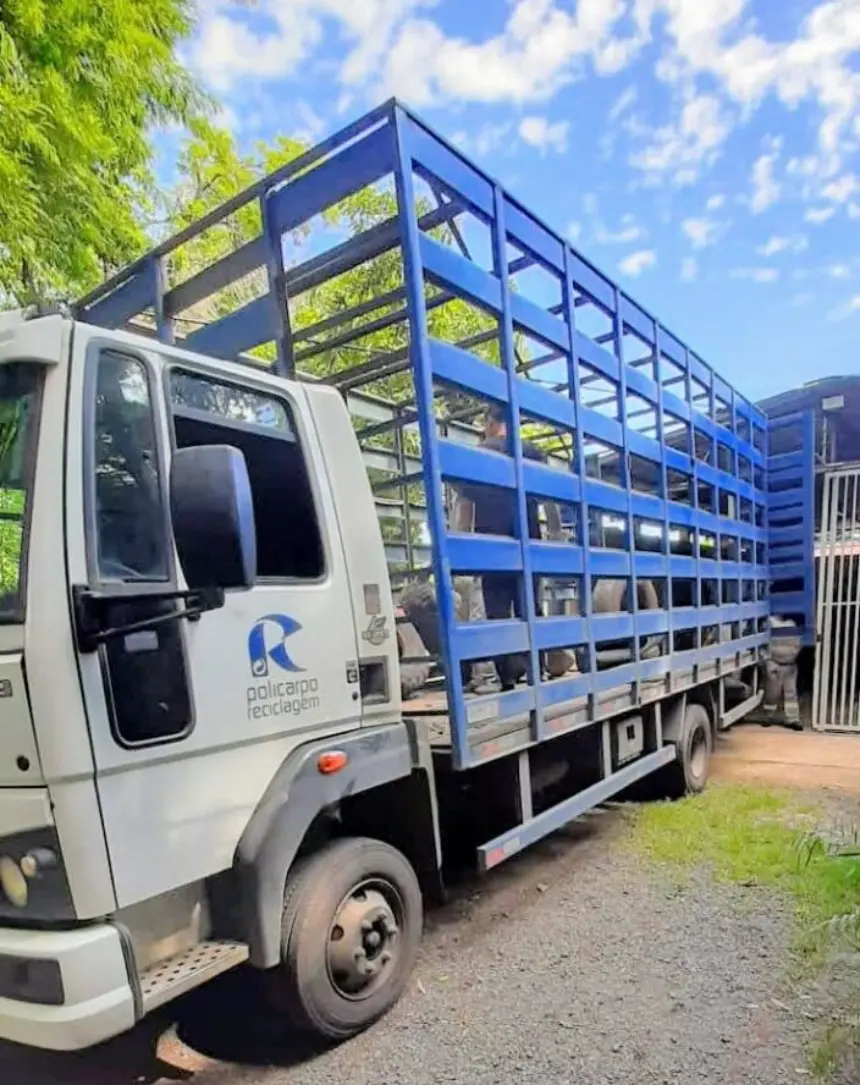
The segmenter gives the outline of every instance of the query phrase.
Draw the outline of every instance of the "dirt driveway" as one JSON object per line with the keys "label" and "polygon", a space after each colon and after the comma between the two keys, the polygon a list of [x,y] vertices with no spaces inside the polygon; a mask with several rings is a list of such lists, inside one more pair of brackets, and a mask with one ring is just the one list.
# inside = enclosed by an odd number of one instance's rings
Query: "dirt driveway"
{"label": "dirt driveway", "polygon": [[734,728],[719,738],[713,769],[713,778],[724,782],[751,783],[809,791],[820,789],[842,791],[860,795],[860,735],[795,732],[778,727],[767,728],[753,725],[743,725]]}

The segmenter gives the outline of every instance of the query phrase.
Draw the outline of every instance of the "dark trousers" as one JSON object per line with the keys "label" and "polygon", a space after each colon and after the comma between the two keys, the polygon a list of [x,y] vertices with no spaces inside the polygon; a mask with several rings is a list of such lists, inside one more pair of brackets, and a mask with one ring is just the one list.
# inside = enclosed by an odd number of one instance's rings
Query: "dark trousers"
{"label": "dark trousers", "polygon": [[[524,617],[517,575],[501,574],[483,578],[483,591],[485,611],[488,620],[500,620]],[[528,658],[525,653],[518,653],[513,655],[494,657],[493,661],[503,689],[513,688],[519,680],[527,674]],[[539,600],[539,578],[535,577],[533,580],[535,600]]]}

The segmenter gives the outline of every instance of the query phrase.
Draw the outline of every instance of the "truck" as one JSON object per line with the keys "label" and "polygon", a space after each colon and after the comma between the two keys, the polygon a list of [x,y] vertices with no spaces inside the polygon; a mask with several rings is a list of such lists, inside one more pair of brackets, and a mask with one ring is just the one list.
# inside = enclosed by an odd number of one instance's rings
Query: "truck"
{"label": "truck", "polygon": [[[392,100],[257,183],[63,311],[0,315],[0,1038],[35,1047],[76,1051],[122,1033],[155,1009],[238,965],[254,969],[283,1025],[337,1043],[382,1017],[405,991],[420,943],[424,908],[440,900],[462,864],[486,872],[589,810],[641,787],[672,797],[703,790],[716,735],[760,702],[758,667],[776,612],[810,629],[809,513],[812,444],[802,415],[775,420],[796,434],[769,460],[767,417],[560,236],[406,107]],[[489,531],[486,508],[504,513]]]}

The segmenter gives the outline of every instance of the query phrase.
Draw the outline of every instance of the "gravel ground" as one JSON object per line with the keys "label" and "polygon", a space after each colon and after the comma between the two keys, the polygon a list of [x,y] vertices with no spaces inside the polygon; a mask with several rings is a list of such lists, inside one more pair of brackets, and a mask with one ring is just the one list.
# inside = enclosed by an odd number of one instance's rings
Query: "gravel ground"
{"label": "gravel ground", "polygon": [[608,811],[585,820],[501,868],[485,884],[468,886],[447,908],[429,918],[423,953],[410,991],[394,1012],[372,1030],[338,1049],[317,1055],[281,1047],[262,1027],[247,997],[242,976],[228,977],[180,1005],[176,1036],[156,1040],[166,1021],[153,1022],[95,1053],[74,1059],[52,1058],[0,1048],[0,1080],[15,1085],[146,1085],[182,1079],[205,1085],[427,1085],[444,1082],[483,1085],[506,1081],[549,1085],[692,1085],[706,1077],[710,1085],[780,1085],[805,1078],[803,1047],[813,1004],[780,991],[789,928],[788,915],[756,889],[714,887],[702,878],[681,891],[619,846],[624,834],[619,813]]}

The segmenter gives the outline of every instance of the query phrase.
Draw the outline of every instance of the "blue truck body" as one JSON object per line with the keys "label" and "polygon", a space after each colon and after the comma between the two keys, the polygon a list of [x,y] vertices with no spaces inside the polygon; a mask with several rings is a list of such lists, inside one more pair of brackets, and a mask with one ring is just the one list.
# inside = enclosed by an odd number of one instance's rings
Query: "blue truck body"
{"label": "blue truck body", "polygon": [[[401,466],[376,484],[382,510],[398,505],[407,531],[389,550],[404,576],[429,563],[436,587],[452,764],[456,770],[539,743],[578,726],[754,667],[771,636],[769,615],[792,616],[809,644],[814,636],[812,539],[813,433],[808,411],[772,420],[622,289],[468,158],[402,105],[392,100],[168,240],[76,305],[77,318],[99,326],[130,328],[202,353],[261,365],[260,347],[273,343],[271,366],[285,377],[305,376],[301,362],[323,349],[340,351],[399,322],[409,331],[400,349],[356,351],[357,364],[327,376],[363,418],[358,437],[366,449]],[[307,327],[297,320],[294,300],[391,251],[399,254],[403,275],[395,289]],[[392,191],[391,212],[353,236],[330,235],[328,248],[296,264],[284,239],[363,190],[380,191]],[[518,528],[511,538],[458,533],[450,529],[451,493],[466,482],[507,490],[516,497]],[[261,232],[180,284],[169,281],[171,253],[248,207],[259,207]],[[464,623],[456,612],[453,577],[517,576],[523,598],[522,619]],[[530,659],[531,680],[511,691],[480,696],[463,690],[462,662],[524,652]],[[472,417],[460,424],[451,403],[502,405],[512,423],[511,456],[480,449]],[[260,294],[198,326],[182,325],[182,316],[203,299],[256,273],[263,277]],[[448,342],[434,334],[434,310],[453,299],[475,310],[493,334]],[[529,539],[526,509],[530,497],[555,502],[566,510],[573,535],[563,540]],[[573,583],[578,604],[574,613],[537,611],[534,578]],[[520,430],[553,436],[562,452],[547,465],[523,458]],[[594,612],[594,587],[601,579],[626,583],[628,602],[620,613]],[[576,672],[552,679],[541,675],[540,654],[560,648],[576,652]],[[495,717],[511,727],[491,744],[475,740],[475,727],[491,706]],[[376,394],[381,383],[406,371],[413,393],[394,402]],[[598,666],[602,645],[627,644],[628,661],[609,668]],[[658,607],[640,605],[637,584],[657,584]],[[582,806],[607,797],[626,782],[617,775]],[[768,457],[769,425],[780,430],[782,451]],[[533,291],[519,284],[534,272],[545,285]],[[563,804],[553,816],[560,824],[578,811]],[[417,433],[412,450],[403,447],[406,432]],[[418,535],[409,525],[410,511],[423,525]]]}

